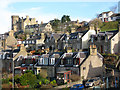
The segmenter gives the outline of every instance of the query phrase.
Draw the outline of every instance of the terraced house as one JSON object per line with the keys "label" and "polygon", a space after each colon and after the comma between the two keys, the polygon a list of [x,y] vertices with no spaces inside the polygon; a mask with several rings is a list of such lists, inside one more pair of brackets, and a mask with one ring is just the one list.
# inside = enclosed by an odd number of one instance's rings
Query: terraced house
{"label": "terraced house", "polygon": [[103,53],[109,53],[113,54],[116,53],[120,53],[120,49],[119,51],[120,45],[120,24],[117,26],[119,27],[118,30],[111,31],[99,32],[98,34],[94,35],[91,36],[91,40],[89,42],[90,44],[93,43],[97,46],[98,52]]}

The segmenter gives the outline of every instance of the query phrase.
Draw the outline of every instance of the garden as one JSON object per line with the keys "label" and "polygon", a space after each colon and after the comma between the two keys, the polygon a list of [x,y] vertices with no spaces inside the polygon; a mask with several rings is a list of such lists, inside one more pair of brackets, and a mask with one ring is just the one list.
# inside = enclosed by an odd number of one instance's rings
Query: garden
{"label": "garden", "polygon": [[[57,86],[56,80],[51,81],[48,79],[41,76],[40,74],[36,75],[32,72],[34,71],[26,71],[24,74],[20,75],[15,75],[14,79],[15,83],[15,88],[52,88],[56,86]],[[12,88],[12,83],[13,85],[12,81],[12,78],[3,78],[2,81],[2,88]]]}

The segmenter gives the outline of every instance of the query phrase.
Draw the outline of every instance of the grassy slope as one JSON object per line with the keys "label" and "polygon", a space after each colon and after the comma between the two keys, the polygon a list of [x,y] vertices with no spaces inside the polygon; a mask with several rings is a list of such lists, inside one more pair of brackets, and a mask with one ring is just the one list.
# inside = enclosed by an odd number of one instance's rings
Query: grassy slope
{"label": "grassy slope", "polygon": [[117,30],[118,26],[118,21],[113,21],[111,22],[104,22],[102,26],[101,27],[101,31],[106,31]]}

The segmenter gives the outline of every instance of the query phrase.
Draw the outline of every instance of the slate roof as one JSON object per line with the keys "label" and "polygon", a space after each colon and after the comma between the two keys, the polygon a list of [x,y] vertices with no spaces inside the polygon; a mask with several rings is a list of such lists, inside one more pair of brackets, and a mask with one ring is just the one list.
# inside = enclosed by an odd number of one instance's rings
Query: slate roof
{"label": "slate roof", "polygon": [[109,34],[113,34],[109,39],[109,40],[115,36],[119,31],[120,30],[114,30],[112,31],[101,32],[98,34],[102,33],[101,34],[105,35],[105,33],[109,35]]}
{"label": "slate roof", "polygon": [[73,58],[77,53],[78,52],[74,52],[72,53],[65,53],[60,57],[63,58]]}
{"label": "slate roof", "polygon": [[111,17],[115,17],[120,16],[120,13],[115,13],[111,15]]}
{"label": "slate roof", "polygon": [[79,33],[83,34],[82,35],[81,37],[82,37],[90,30],[84,30],[86,31],[81,31],[73,33],[70,34],[70,39],[77,39],[78,32]]}
{"label": "slate roof", "polygon": [[40,25],[42,26],[40,27],[44,27],[49,23],[44,23]]}
{"label": "slate roof", "polygon": [[65,40],[67,36],[66,34],[62,34],[58,40],[58,41],[61,40]]}
{"label": "slate roof", "polygon": [[49,58],[49,54],[44,54],[40,57],[43,58]]}
{"label": "slate roof", "polygon": [[88,55],[88,51],[84,51],[86,52],[79,52],[73,57],[76,58],[86,58]]}

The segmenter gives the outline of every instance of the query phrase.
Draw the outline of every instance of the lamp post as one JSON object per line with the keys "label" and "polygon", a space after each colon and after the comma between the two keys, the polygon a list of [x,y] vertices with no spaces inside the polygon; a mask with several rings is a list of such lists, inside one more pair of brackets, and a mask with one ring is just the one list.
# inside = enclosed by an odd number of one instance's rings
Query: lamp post
{"label": "lamp post", "polygon": [[13,90],[14,90],[14,62],[13,55],[13,51],[15,47],[15,45],[8,45],[8,47],[10,47],[12,51],[11,54],[10,58],[11,56],[12,65],[12,73],[13,74],[12,77],[13,75],[12,80],[13,85],[12,86]]}

